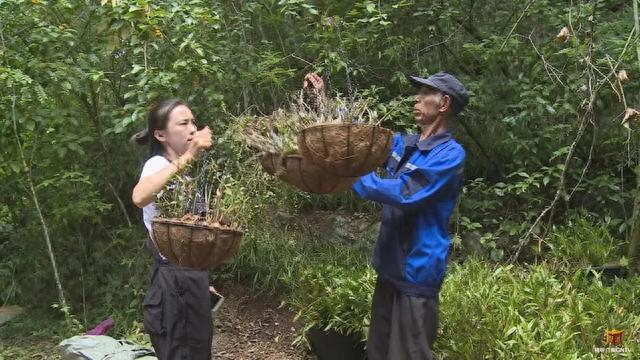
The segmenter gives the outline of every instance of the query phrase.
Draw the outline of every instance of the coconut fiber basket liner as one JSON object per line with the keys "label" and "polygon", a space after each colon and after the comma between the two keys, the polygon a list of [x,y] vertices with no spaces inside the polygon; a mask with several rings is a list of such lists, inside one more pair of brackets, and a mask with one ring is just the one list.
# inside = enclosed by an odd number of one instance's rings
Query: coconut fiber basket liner
{"label": "coconut fiber basket liner", "polygon": [[298,154],[293,154],[283,155],[275,153],[264,153],[259,155],[259,159],[265,172],[276,176],[283,181],[292,185],[305,192],[324,194],[333,193],[348,190],[357,179],[354,177],[340,177],[329,173]]}
{"label": "coconut fiber basket liner", "polygon": [[321,124],[308,127],[302,130],[298,136],[298,147],[304,157],[323,169],[335,175],[345,177],[358,177],[371,172],[384,163],[388,157],[392,141],[393,133],[389,130],[376,125],[335,123],[337,124]]}
{"label": "coconut fiber basket liner", "polygon": [[154,218],[152,224],[154,239],[160,252],[172,263],[179,266],[202,269],[216,268],[232,257],[241,245],[243,232],[238,230],[217,226],[187,223],[174,219]]}
{"label": "coconut fiber basket liner", "polygon": [[267,152],[263,152],[258,155],[258,159],[264,171],[270,175],[276,175],[276,173],[284,171],[282,163],[282,155],[279,153]]}

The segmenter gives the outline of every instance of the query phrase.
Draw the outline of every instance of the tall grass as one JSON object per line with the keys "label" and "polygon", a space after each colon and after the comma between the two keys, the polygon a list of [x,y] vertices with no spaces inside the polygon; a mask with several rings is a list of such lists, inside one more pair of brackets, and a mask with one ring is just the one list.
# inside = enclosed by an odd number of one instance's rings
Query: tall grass
{"label": "tall grass", "polygon": [[591,276],[586,271],[555,268],[547,263],[522,267],[503,265],[494,267],[476,260],[470,260],[460,264],[452,264],[441,295],[441,331],[435,348],[441,359],[596,359],[601,357],[593,349],[603,346],[603,334],[608,329],[624,330],[625,338],[624,346],[632,353],[621,355],[632,359],[640,357],[640,347],[634,340],[640,333],[640,279],[620,279],[606,286],[598,276]]}
{"label": "tall grass", "polygon": [[550,249],[546,257],[550,259],[556,259],[566,264],[578,267],[584,267],[592,265],[600,265],[621,260],[627,247],[627,242],[623,240],[613,237],[605,224],[601,223],[592,223],[583,217],[569,219],[564,225],[558,227],[551,232],[547,240],[547,244]]}

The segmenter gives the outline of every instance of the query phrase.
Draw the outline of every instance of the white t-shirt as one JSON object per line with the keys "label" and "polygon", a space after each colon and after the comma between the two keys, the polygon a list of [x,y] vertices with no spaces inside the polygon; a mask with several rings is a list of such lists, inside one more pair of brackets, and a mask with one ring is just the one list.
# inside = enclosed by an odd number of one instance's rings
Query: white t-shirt
{"label": "white t-shirt", "polygon": [[[150,175],[162,169],[171,164],[164,156],[156,155],[147,160],[143,167],[140,178]],[[157,210],[155,206],[155,202],[152,202],[147,205],[143,207],[143,220],[145,225],[152,240],[153,240],[152,224],[152,220],[157,214]]]}

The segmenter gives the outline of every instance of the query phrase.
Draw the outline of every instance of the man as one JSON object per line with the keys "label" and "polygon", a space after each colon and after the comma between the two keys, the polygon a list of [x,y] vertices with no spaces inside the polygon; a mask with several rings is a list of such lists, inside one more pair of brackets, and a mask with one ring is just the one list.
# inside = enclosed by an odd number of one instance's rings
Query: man
{"label": "man", "polygon": [[[437,335],[439,303],[439,291],[444,278],[449,245],[448,220],[454,208],[461,185],[465,152],[462,146],[453,139],[450,129],[451,120],[468,104],[468,94],[463,84],[453,76],[443,71],[426,78],[410,76],[409,81],[419,89],[413,109],[414,118],[421,128],[421,134],[395,134],[390,156],[385,164],[386,176],[380,177],[375,172],[361,177],[351,188],[360,197],[378,202],[383,204],[381,227],[372,262],[378,276],[372,304],[371,319],[367,350],[369,360],[433,359],[432,347]],[[321,78],[314,74],[305,75],[304,87],[323,92],[324,86]]]}

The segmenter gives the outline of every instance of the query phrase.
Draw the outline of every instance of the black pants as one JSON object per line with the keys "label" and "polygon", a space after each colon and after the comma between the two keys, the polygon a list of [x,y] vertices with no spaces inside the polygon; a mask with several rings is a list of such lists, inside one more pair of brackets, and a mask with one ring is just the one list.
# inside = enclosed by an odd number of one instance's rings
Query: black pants
{"label": "black pants", "polygon": [[372,301],[371,320],[367,346],[368,360],[433,360],[432,347],[437,335],[438,323],[439,297],[424,298],[412,297],[401,293],[390,283],[384,279],[378,278]]}
{"label": "black pants", "polygon": [[208,271],[179,267],[157,261],[152,273],[150,287],[143,302],[144,328],[150,336],[153,347],[159,360],[211,360],[211,355],[213,328],[213,321],[211,316]]}

